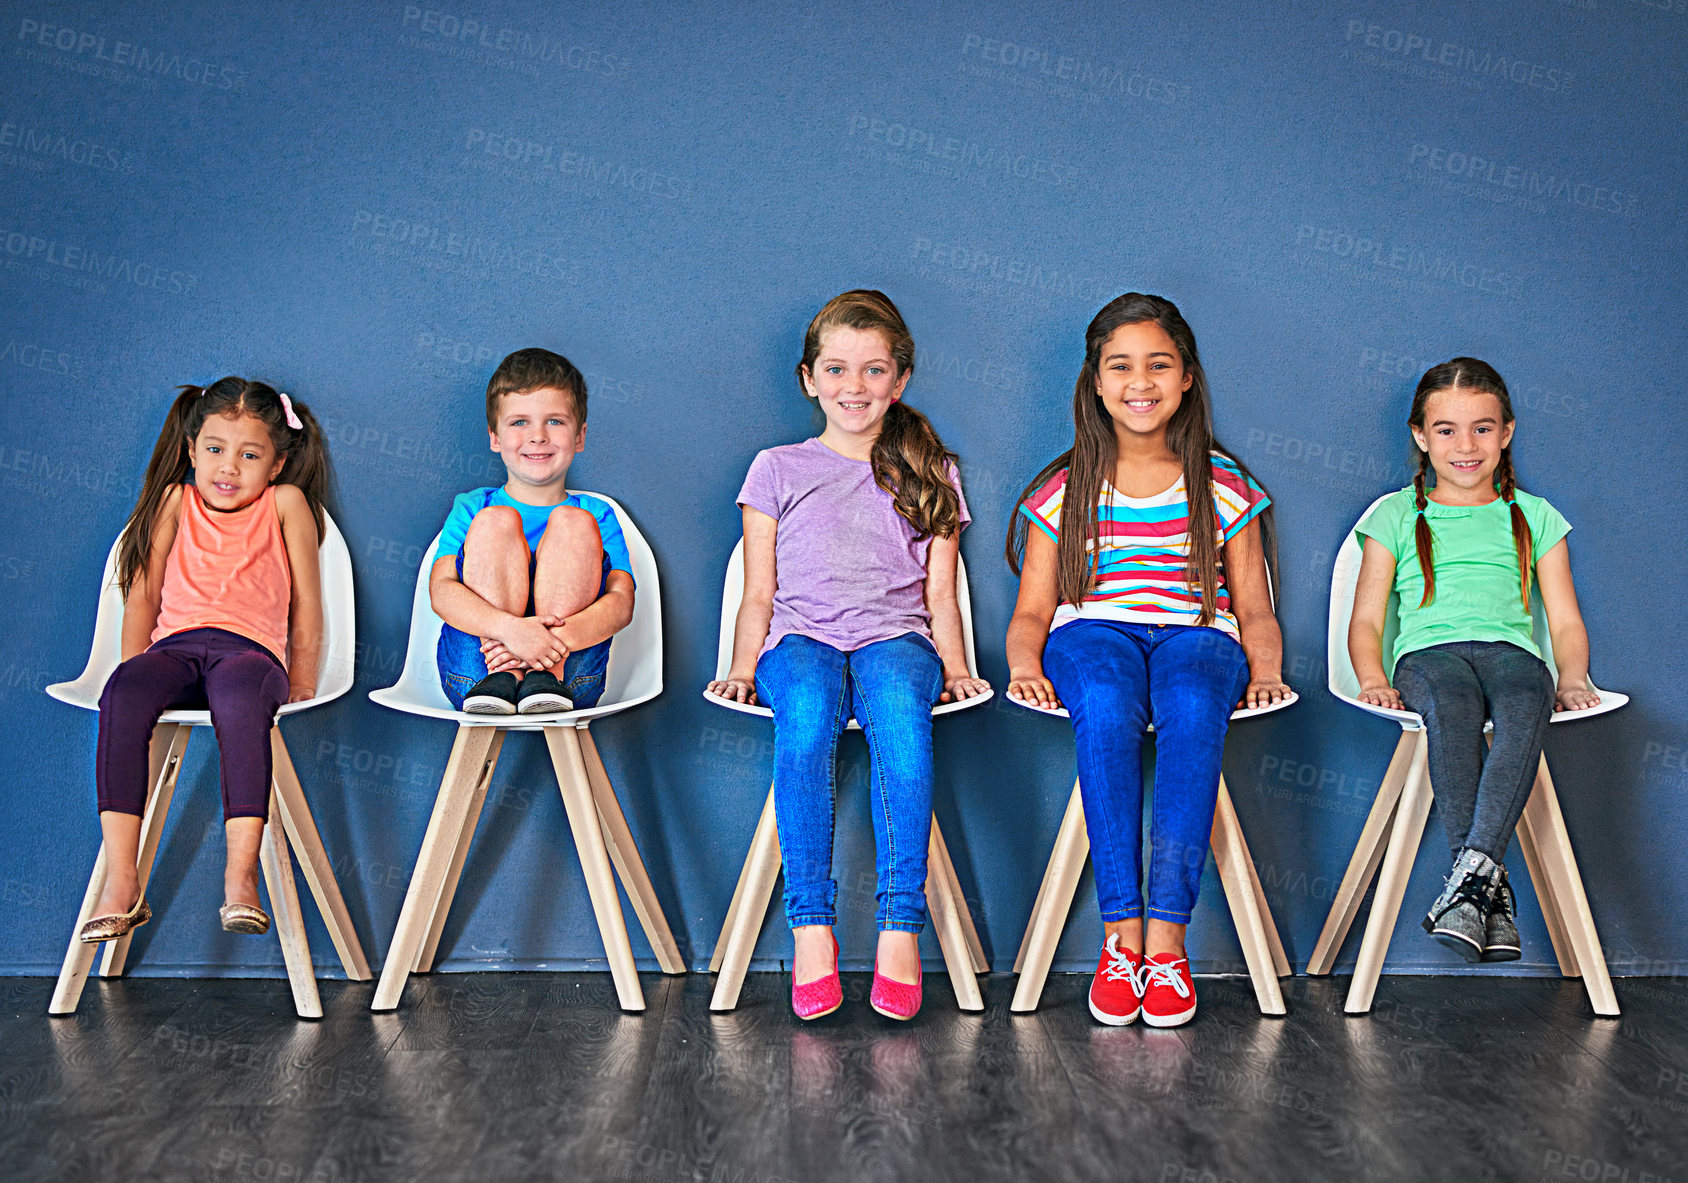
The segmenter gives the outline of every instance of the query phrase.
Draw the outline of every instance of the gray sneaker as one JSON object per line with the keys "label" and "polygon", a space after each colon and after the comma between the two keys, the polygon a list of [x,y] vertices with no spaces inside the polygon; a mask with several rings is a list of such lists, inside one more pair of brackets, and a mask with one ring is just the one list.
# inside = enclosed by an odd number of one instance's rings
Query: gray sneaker
{"label": "gray sneaker", "polygon": [[1482,852],[1467,848],[1460,851],[1441,893],[1422,922],[1422,927],[1441,943],[1473,962],[1482,959],[1491,897],[1491,879],[1495,866],[1494,862]]}
{"label": "gray sneaker", "polygon": [[1520,939],[1515,922],[1516,902],[1504,865],[1497,863],[1490,880],[1491,905],[1486,917],[1485,930],[1481,960],[1485,962],[1514,961],[1521,957]]}

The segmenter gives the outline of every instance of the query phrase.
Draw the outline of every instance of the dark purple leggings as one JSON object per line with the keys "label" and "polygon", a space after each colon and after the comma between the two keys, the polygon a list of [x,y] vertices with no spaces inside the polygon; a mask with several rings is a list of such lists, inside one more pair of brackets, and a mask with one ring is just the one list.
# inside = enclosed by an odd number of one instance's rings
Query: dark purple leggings
{"label": "dark purple leggings", "polygon": [[288,700],[289,678],[278,660],[259,643],[220,629],[200,628],[166,637],[114,669],[101,696],[96,761],[98,809],[142,816],[146,802],[150,740],[159,717],[168,709],[210,710],[219,752],[225,818],[267,816],[273,763],[269,736],[278,708]]}

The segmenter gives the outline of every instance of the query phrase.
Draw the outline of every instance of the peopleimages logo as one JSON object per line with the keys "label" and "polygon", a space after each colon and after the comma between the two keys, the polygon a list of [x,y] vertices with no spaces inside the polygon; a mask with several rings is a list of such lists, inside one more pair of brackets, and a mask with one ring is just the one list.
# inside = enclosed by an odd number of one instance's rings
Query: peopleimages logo
{"label": "peopleimages logo", "polygon": [[110,281],[182,295],[190,294],[197,283],[197,276],[129,257],[18,230],[0,229],[0,248],[9,264],[36,265],[46,268],[48,274],[56,272],[79,273]]}
{"label": "peopleimages logo", "polygon": [[141,75],[172,76],[183,82],[225,90],[244,90],[248,74],[234,66],[222,64],[197,54],[162,50],[128,41],[111,39],[103,35],[25,18],[20,21],[18,39],[20,50],[35,47],[54,50],[71,57],[109,64],[111,68],[132,71]]}
{"label": "peopleimages logo", "polygon": [[1098,62],[1084,57],[971,32],[963,36],[962,61],[1004,80],[1038,81],[1050,86],[1069,86],[1098,98],[1124,97],[1168,104],[1189,98],[1190,86],[1121,65]]}
{"label": "peopleimages logo", "polygon": [[853,114],[847,122],[847,136],[882,145],[892,152],[920,156],[982,173],[991,173],[1061,187],[1076,186],[1082,178],[1074,166],[982,143],[976,140],[935,132],[898,121],[864,114]]}
{"label": "peopleimages logo", "polygon": [[1568,91],[1572,85],[1572,74],[1567,70],[1456,42],[1439,40],[1422,34],[1389,27],[1361,19],[1347,21],[1346,42],[1351,46],[1374,50],[1395,60],[1418,59],[1429,65],[1456,71],[1477,78],[1496,78],[1554,93]]}
{"label": "peopleimages logo", "polygon": [[1409,165],[1436,182],[1451,187],[1461,183],[1468,183],[1501,194],[1537,201],[1545,209],[1546,203],[1553,202],[1594,211],[1633,217],[1637,213],[1638,195],[1619,185],[1577,179],[1542,170],[1487,157],[1479,153],[1448,149],[1421,142],[1410,145]]}
{"label": "peopleimages logo", "polygon": [[1330,256],[1341,268],[1360,275],[1372,274],[1405,282],[1424,281],[1472,289],[1485,293],[1517,297],[1523,295],[1523,277],[1515,272],[1489,267],[1463,257],[1409,243],[1397,243],[1337,228],[1300,224],[1295,231],[1296,248],[1313,256]]}
{"label": "peopleimages logo", "polygon": [[458,51],[454,56],[482,55],[485,61],[501,60],[506,64],[534,63],[607,76],[627,74],[631,61],[626,55],[607,52],[546,34],[537,36],[529,31],[491,25],[479,18],[408,5],[403,10],[401,27],[406,30],[412,44],[420,48],[449,46]]}
{"label": "peopleimages logo", "polygon": [[61,129],[33,126],[8,119],[0,123],[0,159],[14,152],[21,157],[46,162],[58,160],[102,171],[130,173],[135,169],[135,154],[74,131],[66,132]]}

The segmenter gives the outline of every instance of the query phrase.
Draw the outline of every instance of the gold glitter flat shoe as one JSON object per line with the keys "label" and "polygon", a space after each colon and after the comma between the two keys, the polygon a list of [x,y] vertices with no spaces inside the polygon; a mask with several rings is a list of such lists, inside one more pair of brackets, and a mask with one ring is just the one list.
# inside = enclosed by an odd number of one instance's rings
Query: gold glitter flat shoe
{"label": "gold glitter flat shoe", "polygon": [[230,903],[221,907],[219,911],[222,927],[225,931],[251,935],[261,935],[267,932],[270,926],[270,917],[258,906],[240,903]]}
{"label": "gold glitter flat shoe", "polygon": [[98,943],[122,937],[149,921],[152,915],[150,907],[142,895],[127,913],[119,914],[110,914],[92,918],[82,925],[78,933],[79,940],[84,943]]}

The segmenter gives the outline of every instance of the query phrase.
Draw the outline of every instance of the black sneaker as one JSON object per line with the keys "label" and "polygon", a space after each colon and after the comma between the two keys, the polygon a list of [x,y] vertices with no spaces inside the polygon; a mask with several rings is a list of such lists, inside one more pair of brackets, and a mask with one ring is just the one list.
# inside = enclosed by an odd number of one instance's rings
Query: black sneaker
{"label": "black sneaker", "polygon": [[1496,864],[1480,851],[1464,848],[1459,853],[1442,892],[1422,922],[1422,927],[1441,943],[1457,952],[1466,960],[1476,962],[1482,959],[1491,895],[1490,877]]}
{"label": "black sneaker", "polygon": [[546,671],[534,670],[525,674],[521,681],[516,697],[516,712],[525,715],[556,713],[574,709],[572,701],[564,692],[564,686],[555,676]]}
{"label": "black sneaker", "polygon": [[1521,944],[1515,922],[1516,902],[1504,865],[1497,863],[1491,878],[1491,906],[1486,918],[1484,943],[1481,960],[1485,962],[1515,961],[1521,958]]}
{"label": "black sneaker", "polygon": [[464,699],[461,709],[467,713],[486,715],[512,715],[517,712],[519,683],[515,673],[501,672],[488,675],[473,686]]}

